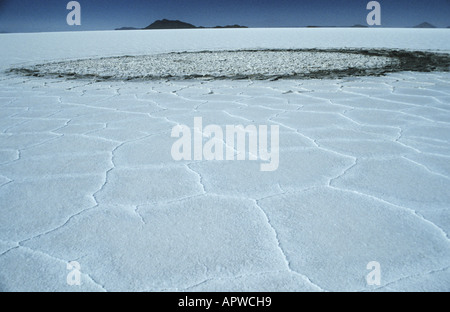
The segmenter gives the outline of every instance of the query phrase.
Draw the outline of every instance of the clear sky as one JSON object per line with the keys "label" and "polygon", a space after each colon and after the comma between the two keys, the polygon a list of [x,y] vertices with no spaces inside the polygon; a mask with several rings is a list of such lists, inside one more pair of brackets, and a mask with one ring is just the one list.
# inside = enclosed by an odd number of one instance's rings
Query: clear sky
{"label": "clear sky", "polygon": [[[79,0],[81,7],[81,26],[67,26],[66,17],[69,12],[65,7],[70,0],[0,0],[0,32],[80,31],[85,30],[109,30],[124,26],[142,28],[147,26],[157,19],[177,19],[199,26],[209,27],[219,25],[239,24],[251,27],[297,27],[313,25],[318,26],[351,26],[357,24],[366,24],[366,17],[369,12],[366,7],[369,0],[210,0]],[[382,27],[411,27],[426,21],[438,27],[450,27],[450,0],[379,0],[382,11]]]}

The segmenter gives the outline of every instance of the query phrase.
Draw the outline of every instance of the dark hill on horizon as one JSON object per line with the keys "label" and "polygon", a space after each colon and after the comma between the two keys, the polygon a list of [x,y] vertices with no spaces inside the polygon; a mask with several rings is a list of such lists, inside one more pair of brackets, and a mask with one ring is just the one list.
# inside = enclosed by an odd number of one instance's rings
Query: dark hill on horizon
{"label": "dark hill on horizon", "polygon": [[114,29],[117,30],[143,30],[166,29],[194,29],[217,28],[248,28],[248,27],[235,24],[235,25],[218,26],[212,27],[204,27],[200,26],[198,27],[189,23],[177,20],[173,20],[161,19],[163,20],[158,20],[156,21],[144,28],[124,27]]}
{"label": "dark hill on horizon", "polygon": [[[241,26],[236,24],[234,25],[218,26],[212,27],[215,28],[249,28],[246,26]],[[202,28],[204,28],[203,26]]]}
{"label": "dark hill on horizon", "polygon": [[197,27],[191,24],[177,20],[170,20],[165,19],[161,20],[158,20],[143,29],[188,29],[197,28]]}
{"label": "dark hill on horizon", "polygon": [[116,30],[140,30],[140,28],[130,27],[123,27],[119,28],[114,29]]}
{"label": "dark hill on horizon", "polygon": [[427,22],[424,22],[418,25],[414,26],[414,28],[435,28],[437,27]]}

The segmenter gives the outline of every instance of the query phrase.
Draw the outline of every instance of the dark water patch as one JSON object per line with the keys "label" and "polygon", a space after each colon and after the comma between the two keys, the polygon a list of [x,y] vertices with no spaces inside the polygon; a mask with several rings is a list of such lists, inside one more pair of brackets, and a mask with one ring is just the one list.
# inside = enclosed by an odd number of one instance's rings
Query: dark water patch
{"label": "dark water patch", "polygon": [[291,79],[331,79],[348,77],[371,76],[380,76],[390,73],[406,71],[419,72],[431,72],[435,71],[446,72],[450,70],[450,54],[416,51],[376,49],[267,49],[265,50],[203,51],[195,52],[176,52],[161,54],[137,56],[122,56],[75,60],[56,62],[11,68],[8,72],[25,76],[73,79],[84,79],[100,81],[116,80],[121,81],[200,79],[224,79],[239,80],[243,79],[266,80]]}

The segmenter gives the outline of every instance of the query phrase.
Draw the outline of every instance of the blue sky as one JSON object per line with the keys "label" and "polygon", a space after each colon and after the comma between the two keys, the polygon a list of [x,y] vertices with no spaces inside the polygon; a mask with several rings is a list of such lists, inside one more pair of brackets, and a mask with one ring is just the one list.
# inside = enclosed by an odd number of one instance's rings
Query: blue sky
{"label": "blue sky", "polygon": [[[70,0],[0,0],[0,32],[10,32],[108,30],[124,26],[145,27],[155,20],[164,18],[171,19],[177,19],[191,23],[197,26],[210,26],[234,24],[245,25],[251,27],[293,27],[313,25],[320,26],[350,26],[356,24],[366,24],[366,17],[369,11],[365,7],[370,0],[211,0],[79,0],[81,7],[82,26],[67,26],[66,17],[69,12],[65,7]],[[409,27],[427,21],[439,27],[450,27],[450,0],[379,0],[382,11],[382,27]]]}

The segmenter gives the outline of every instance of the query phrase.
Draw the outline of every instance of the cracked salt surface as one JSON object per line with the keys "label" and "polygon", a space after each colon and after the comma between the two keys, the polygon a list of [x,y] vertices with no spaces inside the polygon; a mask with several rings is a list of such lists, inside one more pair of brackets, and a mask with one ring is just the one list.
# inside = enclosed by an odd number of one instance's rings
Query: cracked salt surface
{"label": "cracked salt surface", "polygon": [[[349,77],[337,79],[227,80],[196,80],[99,81],[25,77],[2,73],[0,77],[0,291],[406,291],[450,291],[450,219],[448,190],[450,186],[450,73],[434,71],[429,73],[400,72],[379,76]],[[202,116],[205,124],[264,124],[280,126],[280,163],[277,172],[259,172],[259,164],[245,161],[173,161],[169,152],[173,141],[169,131],[178,124],[192,125],[194,116]],[[366,285],[367,265],[369,261],[379,261],[382,270],[380,287]],[[81,264],[81,286],[69,286],[66,282],[70,260]],[[42,47],[34,50],[49,53],[48,43],[61,41],[58,33],[26,35],[47,38],[27,43]],[[16,39],[0,52],[8,57],[16,48],[18,56],[23,53],[20,36],[10,35]],[[54,54],[29,56],[32,64],[41,64],[48,60],[65,58],[54,49]],[[416,43],[403,43],[396,35],[404,30],[382,31],[404,47],[418,48]],[[346,43],[346,32],[319,31],[323,39],[333,33]],[[187,32],[193,46],[208,45],[196,37],[198,32]],[[273,41],[286,48],[276,35],[292,30],[268,30]],[[104,42],[97,47],[99,57],[113,54]],[[265,41],[260,37],[254,45],[239,43],[240,48],[265,47]],[[84,49],[78,48],[74,59],[93,58]],[[144,45],[160,32],[136,32],[140,36],[150,36]],[[15,67],[19,61],[10,56],[6,68]],[[233,31],[237,38],[245,38],[247,32]],[[164,34],[174,40],[179,32],[173,31]],[[299,33],[307,41],[311,33],[303,30]],[[430,34],[414,35],[418,42]],[[187,50],[182,44],[172,51]],[[124,46],[120,55],[130,53]],[[435,44],[434,49],[450,50]],[[106,36],[124,36],[117,32]],[[438,31],[435,36],[448,36]],[[258,38],[258,29],[251,32]],[[367,41],[358,46],[367,48]]]}

